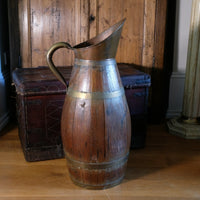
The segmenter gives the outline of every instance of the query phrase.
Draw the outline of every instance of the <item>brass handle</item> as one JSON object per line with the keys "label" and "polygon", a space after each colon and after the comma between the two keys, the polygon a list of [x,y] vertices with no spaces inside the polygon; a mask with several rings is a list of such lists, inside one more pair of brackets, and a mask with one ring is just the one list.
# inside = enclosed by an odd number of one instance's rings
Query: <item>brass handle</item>
{"label": "brass handle", "polygon": [[53,73],[58,79],[60,81],[67,87],[67,84],[64,77],[63,76],[55,66],[52,60],[52,57],[55,51],[60,48],[65,48],[73,50],[73,49],[70,44],[69,44],[65,42],[60,42],[56,43],[50,47],[50,49],[48,51],[46,59],[47,57],[47,63],[50,69]]}

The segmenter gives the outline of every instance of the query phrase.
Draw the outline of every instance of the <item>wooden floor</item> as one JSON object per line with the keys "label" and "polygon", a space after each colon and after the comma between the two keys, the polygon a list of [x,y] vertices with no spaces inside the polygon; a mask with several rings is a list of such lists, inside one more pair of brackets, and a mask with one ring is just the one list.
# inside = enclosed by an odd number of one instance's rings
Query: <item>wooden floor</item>
{"label": "wooden floor", "polygon": [[16,126],[13,127],[2,136],[0,136],[0,199],[11,200],[41,200],[62,200],[66,199],[75,200],[133,200],[193,200],[200,199],[200,140],[187,140],[168,134],[165,125],[152,125],[148,127],[146,148],[138,150],[131,151],[126,175],[124,180],[121,184],[110,189],[96,191],[84,189],[74,185],[69,178],[65,159],[60,159],[47,161],[28,163],[24,159],[18,136],[18,130]]}

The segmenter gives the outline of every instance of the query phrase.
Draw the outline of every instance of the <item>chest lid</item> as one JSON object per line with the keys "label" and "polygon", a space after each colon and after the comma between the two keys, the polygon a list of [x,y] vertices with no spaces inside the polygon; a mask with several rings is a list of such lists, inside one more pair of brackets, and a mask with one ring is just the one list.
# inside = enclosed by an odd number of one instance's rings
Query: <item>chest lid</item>
{"label": "chest lid", "polygon": [[151,79],[150,75],[143,72],[135,69],[133,65],[127,64],[118,64],[119,72],[121,77],[122,83],[125,88],[130,88],[145,87],[149,87],[151,84]]}
{"label": "chest lid", "polygon": [[[12,75],[13,77],[13,81],[15,85],[17,93],[21,95],[41,95],[48,94],[65,93],[66,91],[66,87],[59,81],[57,79],[48,67],[38,67],[36,68],[18,68],[14,70]],[[59,71],[62,73],[66,80],[68,82],[71,74],[71,67],[58,67]]]}

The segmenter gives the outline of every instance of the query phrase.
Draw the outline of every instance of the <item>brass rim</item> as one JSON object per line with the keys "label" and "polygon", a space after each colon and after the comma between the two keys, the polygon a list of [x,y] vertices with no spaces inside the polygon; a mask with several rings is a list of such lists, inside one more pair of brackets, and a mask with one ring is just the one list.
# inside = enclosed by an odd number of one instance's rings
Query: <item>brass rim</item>
{"label": "brass rim", "polygon": [[88,60],[78,59],[76,58],[74,62],[74,65],[77,66],[91,66],[89,67],[93,66],[97,67],[95,66],[105,66],[112,65],[116,65],[116,60],[114,58],[97,61],[95,60]]}
{"label": "brass rim", "polygon": [[119,90],[111,92],[82,92],[74,90],[73,89],[69,87],[67,91],[67,95],[74,98],[87,99],[103,99],[116,98],[124,95],[124,89],[122,86]]}

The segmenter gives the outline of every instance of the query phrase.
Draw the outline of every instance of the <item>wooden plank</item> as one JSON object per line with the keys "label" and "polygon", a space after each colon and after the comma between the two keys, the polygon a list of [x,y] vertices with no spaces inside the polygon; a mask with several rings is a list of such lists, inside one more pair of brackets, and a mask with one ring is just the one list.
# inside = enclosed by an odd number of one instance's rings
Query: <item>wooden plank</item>
{"label": "wooden plank", "polygon": [[153,66],[154,54],[154,40],[155,22],[155,16],[156,4],[156,0],[148,1],[150,0],[145,0],[144,13],[144,30],[142,55],[142,66],[145,68],[150,68]]}
{"label": "wooden plank", "polygon": [[19,0],[18,8],[19,18],[20,39],[20,52],[22,67],[32,67],[32,61],[31,42],[31,33],[30,14],[30,0]]}
{"label": "wooden plank", "polygon": [[109,25],[109,21],[111,18],[111,1],[107,1],[99,0],[98,3],[98,13],[99,17],[98,28],[98,34],[105,30],[105,29],[109,28],[110,24]]}
{"label": "wooden plank", "polygon": [[155,27],[155,33],[154,56],[155,59],[154,62],[154,67],[159,69],[163,69],[164,61],[164,53],[165,43],[166,25],[167,5],[167,0],[156,0],[156,10]]}
{"label": "wooden plank", "polygon": [[[80,19],[79,15],[80,11],[80,7],[77,3],[81,2],[79,1],[75,1],[65,0],[67,1],[60,0],[61,17],[60,15],[61,22],[60,29],[58,34],[59,34],[58,38],[56,42],[63,41],[65,41],[69,43],[73,46],[79,42],[80,40],[80,33],[79,35],[80,29]],[[56,52],[54,57],[55,62],[57,62],[57,67],[58,65],[61,66],[72,65],[74,60],[74,53],[70,50],[65,49],[61,49]],[[62,53],[62,56],[59,56],[59,53]],[[78,27],[79,24],[79,29]]]}
{"label": "wooden plank", "polygon": [[99,19],[97,10],[98,0],[89,0],[89,17],[91,16],[95,17],[94,18],[93,22],[92,20],[90,20],[89,27],[89,37],[90,39],[96,36],[97,34],[97,30],[98,30],[97,28]]}
{"label": "wooden plank", "polygon": [[[43,34],[45,34],[45,28],[46,22],[43,18],[43,5],[48,6],[44,4],[46,3],[46,1],[42,2],[42,0],[38,0],[34,1],[30,1],[30,12],[31,20],[30,18],[31,33],[31,37],[30,41],[29,41],[31,45],[31,49],[32,59],[31,58],[32,65],[33,67],[37,67],[41,62],[41,65],[45,65],[44,58],[45,60],[45,55],[43,51],[43,48],[46,43],[45,44],[45,40],[43,40]],[[47,34],[46,37],[48,37]]]}
{"label": "wooden plank", "polygon": [[80,8],[81,0],[76,0],[75,5],[75,11],[73,11],[77,14],[74,16],[75,23],[76,22],[75,24],[76,30],[74,34],[75,34],[75,42],[76,44],[80,43],[80,37],[81,33],[80,32],[81,22],[80,18],[81,20],[81,10]]}
{"label": "wooden plank", "polygon": [[[123,7],[124,9],[123,1],[121,0],[113,0],[107,1],[99,0],[98,3],[98,11],[97,9],[98,15],[98,19],[99,17],[98,24],[98,29],[97,27],[98,32],[96,33],[100,33],[105,30],[119,21],[124,18],[123,15]],[[119,42],[118,50],[117,53],[116,58],[117,62],[120,62],[121,52],[121,47],[120,49],[122,42],[122,37]]]}
{"label": "wooden plank", "polygon": [[89,39],[89,0],[81,0],[80,5],[80,14],[81,12],[80,19],[80,23],[81,21],[80,26],[81,24],[80,29],[80,42],[81,42],[85,41]]}
{"label": "wooden plank", "polygon": [[121,52],[123,52],[121,61],[119,62],[123,62],[132,63],[136,65],[141,65],[142,59],[143,38],[144,20],[143,21],[144,15],[144,2],[143,0],[139,0],[131,1],[125,0],[124,3],[124,15],[127,19],[126,23],[127,29],[127,30],[126,34],[122,34],[123,39],[122,43],[123,45],[123,49],[121,49]]}
{"label": "wooden plank", "polygon": [[[111,11],[110,9],[111,16],[110,25],[112,25],[123,19],[125,17],[123,13],[124,9],[124,2],[121,0],[115,0],[117,1],[112,1],[111,6]],[[123,31],[120,39],[118,48],[116,56],[116,61],[119,62],[123,62],[122,53],[124,51],[125,47],[123,41],[124,41],[123,39],[124,33]],[[127,21],[126,21],[124,26],[127,26]],[[112,10],[113,8],[113,12]]]}

